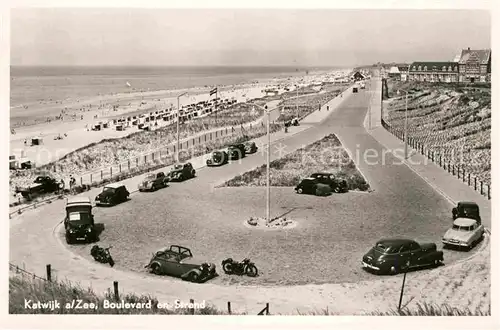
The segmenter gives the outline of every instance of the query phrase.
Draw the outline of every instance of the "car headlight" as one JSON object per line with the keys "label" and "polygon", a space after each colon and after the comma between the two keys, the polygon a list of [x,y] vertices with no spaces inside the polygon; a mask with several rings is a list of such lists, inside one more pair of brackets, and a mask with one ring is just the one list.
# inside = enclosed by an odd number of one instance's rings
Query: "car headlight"
{"label": "car headlight", "polygon": [[76,231],[73,229],[69,229],[69,233],[72,234]]}
{"label": "car headlight", "polygon": [[90,233],[92,231],[90,227],[89,227],[86,229],[88,230],[86,231]]}

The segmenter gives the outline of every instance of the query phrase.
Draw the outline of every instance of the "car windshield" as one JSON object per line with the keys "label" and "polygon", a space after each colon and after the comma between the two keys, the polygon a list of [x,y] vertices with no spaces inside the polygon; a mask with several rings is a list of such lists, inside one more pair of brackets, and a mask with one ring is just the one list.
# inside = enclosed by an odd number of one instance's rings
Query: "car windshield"
{"label": "car windshield", "polygon": [[399,251],[400,247],[401,246],[393,246],[382,243],[377,243],[375,247],[375,250],[386,253],[396,253]]}
{"label": "car windshield", "polygon": [[91,222],[91,217],[89,213],[71,212],[73,213],[69,213],[68,218],[69,222],[72,224],[78,225],[79,224],[87,224]]}
{"label": "car windshield", "polygon": [[178,170],[183,168],[183,165],[175,165],[173,168],[173,170]]}
{"label": "car windshield", "polygon": [[471,231],[473,230],[473,226],[463,226],[453,225],[453,229],[459,231],[465,231],[463,232]]}
{"label": "car windshield", "polygon": [[114,192],[115,190],[115,188],[109,187],[104,187],[103,190],[103,192]]}
{"label": "car windshield", "polygon": [[157,177],[153,174],[149,174],[151,175],[147,175],[145,178],[145,180],[153,180]]}

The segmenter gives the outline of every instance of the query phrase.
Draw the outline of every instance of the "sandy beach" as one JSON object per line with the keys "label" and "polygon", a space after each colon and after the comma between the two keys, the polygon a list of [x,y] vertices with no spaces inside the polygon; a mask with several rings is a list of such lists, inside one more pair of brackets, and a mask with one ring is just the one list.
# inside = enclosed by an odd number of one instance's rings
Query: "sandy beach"
{"label": "sandy beach", "polygon": [[[215,95],[209,96],[210,88],[205,86],[186,89],[151,91],[131,91],[127,93],[115,93],[104,95],[98,95],[81,99],[55,100],[51,101],[47,100],[32,104],[21,112],[11,110],[11,127],[15,132],[10,139],[10,155],[14,155],[16,159],[27,158],[35,162],[37,167],[54,161],[75,150],[104,139],[120,138],[140,130],[136,126],[132,126],[123,131],[117,131],[112,125],[100,131],[91,131],[91,126],[99,122],[107,122],[115,119],[158,111],[177,108],[177,95],[186,92],[179,100],[180,106],[214,99]],[[324,73],[319,73],[306,76],[257,80],[249,83],[233,85],[219,85],[217,96],[222,99],[235,100],[240,103],[265,96],[264,89],[276,89],[280,93],[285,92],[285,86],[292,87],[296,84],[304,86],[324,78]],[[46,115],[45,119],[34,125],[22,125],[26,121],[40,116],[40,114]],[[35,137],[41,137],[44,144],[32,146],[30,140]],[[157,127],[161,127],[171,124],[171,122],[160,120]],[[63,139],[56,139],[59,135]]]}

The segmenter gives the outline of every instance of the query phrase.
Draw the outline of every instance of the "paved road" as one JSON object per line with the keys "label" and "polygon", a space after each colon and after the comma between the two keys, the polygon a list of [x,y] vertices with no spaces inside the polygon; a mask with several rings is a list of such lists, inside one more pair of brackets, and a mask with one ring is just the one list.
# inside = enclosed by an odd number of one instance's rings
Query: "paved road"
{"label": "paved road", "polygon": [[[62,203],[56,203],[22,216],[17,224],[11,226],[11,261],[40,272],[46,263],[52,263],[57,276],[79,281],[84,285],[91,284],[99,292],[109,287],[113,280],[119,280],[124,290],[151,293],[162,299],[206,299],[221,306],[228,300],[235,301],[243,308],[268,301],[279,304],[282,312],[292,312],[298,307],[323,307],[332,303],[332,297],[323,297],[321,291],[331,289],[333,284],[312,287],[307,285],[294,287],[295,295],[286,295],[286,287],[257,288],[252,286],[228,286],[219,284],[243,283],[252,285],[269,285],[337,282],[352,282],[375,277],[359,269],[359,261],[362,254],[381,236],[409,236],[420,240],[437,242],[450,223],[450,205],[444,197],[436,192],[423,180],[384,149],[362,126],[369,94],[362,92],[346,98],[328,118],[315,126],[275,143],[289,152],[336,132],[375,191],[371,193],[349,193],[326,198],[296,195],[289,188],[273,189],[273,216],[290,210],[289,216],[299,220],[299,227],[287,232],[251,232],[241,224],[250,215],[264,215],[264,190],[260,188],[212,188],[216,185],[264,162],[266,154],[258,152],[241,162],[216,168],[198,170],[198,177],[151,194],[135,194],[130,201],[114,208],[96,209],[96,219],[102,219],[106,227],[101,238],[103,244],[114,243],[113,255],[118,262],[117,269],[112,269],[83,260],[78,254],[87,253],[88,247],[72,247],[70,252],[65,250],[53,227],[63,216]],[[221,260],[226,257],[240,258],[250,255],[262,271],[262,275],[254,280],[242,280],[222,276],[210,283],[195,285],[168,278],[157,278],[144,273],[125,272],[123,267],[139,271],[153,250],[174,242],[189,245],[195,254],[209,260]],[[447,264],[468,254],[446,252]],[[379,156],[363,157],[367,153]],[[280,156],[274,151],[272,158]]]}

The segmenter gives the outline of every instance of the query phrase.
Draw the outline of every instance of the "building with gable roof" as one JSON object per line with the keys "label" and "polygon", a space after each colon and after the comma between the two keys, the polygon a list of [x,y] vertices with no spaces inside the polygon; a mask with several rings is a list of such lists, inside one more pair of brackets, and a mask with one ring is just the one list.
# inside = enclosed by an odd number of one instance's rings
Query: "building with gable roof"
{"label": "building with gable roof", "polygon": [[479,82],[491,82],[491,49],[473,50],[469,48],[462,50],[460,58],[458,62],[459,68],[459,82],[468,82],[472,83]]}
{"label": "building with gable roof", "polygon": [[459,64],[456,62],[413,62],[409,68],[409,81],[432,82],[446,82],[450,83],[459,81]]}

